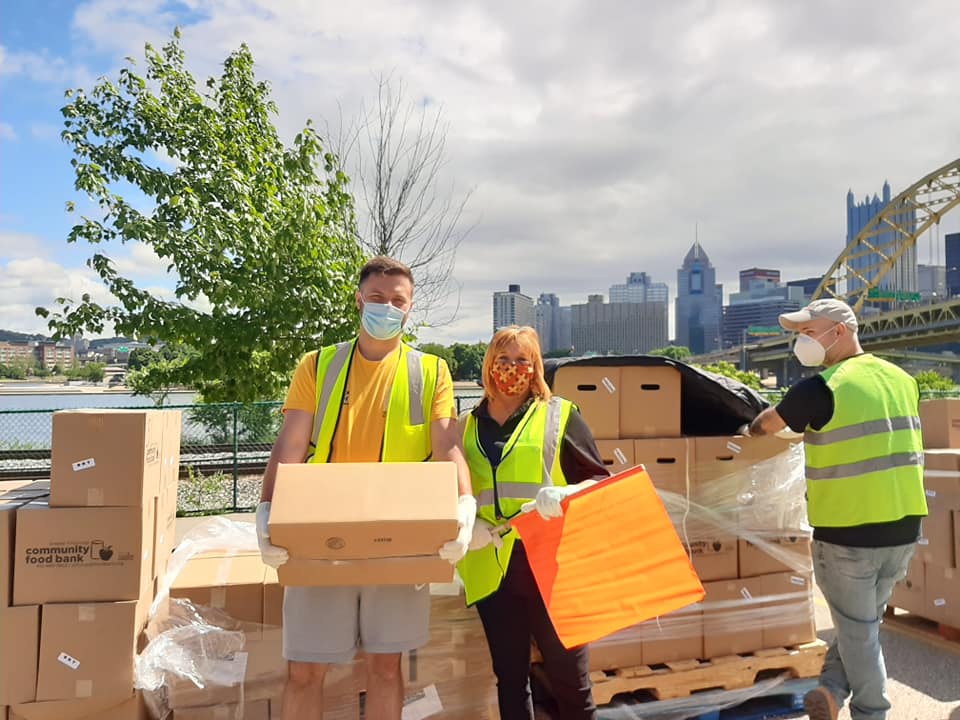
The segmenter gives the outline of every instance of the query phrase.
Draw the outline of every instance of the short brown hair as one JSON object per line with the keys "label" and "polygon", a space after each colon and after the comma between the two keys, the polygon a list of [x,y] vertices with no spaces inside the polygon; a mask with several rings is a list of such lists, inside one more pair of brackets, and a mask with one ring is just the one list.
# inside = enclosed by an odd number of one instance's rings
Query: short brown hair
{"label": "short brown hair", "polygon": [[363,267],[360,273],[358,285],[362,285],[367,278],[372,275],[397,275],[404,276],[410,281],[411,285],[415,284],[412,272],[409,267],[401,262],[386,256],[376,256],[369,260]]}

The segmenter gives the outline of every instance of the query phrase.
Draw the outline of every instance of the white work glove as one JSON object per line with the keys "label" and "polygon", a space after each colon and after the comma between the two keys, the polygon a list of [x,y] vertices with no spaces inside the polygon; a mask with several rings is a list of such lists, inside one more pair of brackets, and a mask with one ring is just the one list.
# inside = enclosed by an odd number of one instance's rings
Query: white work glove
{"label": "white work glove", "polygon": [[535,500],[524,504],[521,508],[523,512],[529,512],[535,509],[544,519],[558,518],[564,516],[561,501],[567,497],[596,484],[597,480],[586,480],[575,485],[561,486],[552,486],[544,487],[539,490]]}
{"label": "white work glove", "polygon": [[461,495],[458,502],[458,521],[459,531],[456,539],[449,541],[443,545],[439,552],[440,557],[455,565],[465,556],[468,550],[473,536],[477,510],[476,498],[471,495]]}
{"label": "white work glove", "polygon": [[271,502],[261,502],[258,506],[256,512],[256,533],[261,556],[264,563],[276,569],[289,560],[289,552],[285,549],[271,544],[268,525],[271,506]]}
{"label": "white work glove", "polygon": [[474,551],[479,550],[492,543],[497,549],[502,548],[503,544],[502,538],[493,525],[486,521],[478,518],[474,526],[473,531],[472,538],[469,545],[469,550]]}

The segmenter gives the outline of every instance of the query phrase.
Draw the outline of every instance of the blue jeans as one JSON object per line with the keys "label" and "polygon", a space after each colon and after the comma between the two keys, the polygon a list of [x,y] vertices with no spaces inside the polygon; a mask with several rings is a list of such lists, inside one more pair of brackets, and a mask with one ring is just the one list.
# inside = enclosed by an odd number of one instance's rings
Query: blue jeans
{"label": "blue jeans", "polygon": [[915,549],[915,544],[901,546],[874,548],[851,547],[815,541],[813,551],[816,580],[829,606],[837,635],[828,650],[819,683],[829,690],[841,707],[851,693],[850,712],[853,720],[883,720],[891,706],[885,690],[886,672],[879,636],[880,624],[895,583],[905,577],[908,565]]}

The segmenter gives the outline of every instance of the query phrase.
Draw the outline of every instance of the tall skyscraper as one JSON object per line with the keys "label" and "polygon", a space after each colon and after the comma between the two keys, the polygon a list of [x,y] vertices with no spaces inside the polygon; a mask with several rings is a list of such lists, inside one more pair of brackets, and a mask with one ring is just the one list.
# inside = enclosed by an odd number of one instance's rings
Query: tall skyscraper
{"label": "tall skyscraper", "polygon": [[[866,225],[891,202],[891,191],[889,183],[885,181],[882,190],[882,197],[865,198],[862,203],[856,203],[852,190],[848,191],[846,200],[847,210],[847,230],[846,245],[848,245]],[[918,287],[916,246],[906,250],[894,266],[883,278],[880,282],[881,287],[888,290],[908,292],[917,292]],[[852,261],[849,266],[869,281],[873,281],[878,272],[876,266],[884,260],[876,253],[871,253]],[[903,211],[894,217],[894,223],[912,232],[916,225],[916,215],[914,210],[905,207]],[[892,231],[887,231],[870,239],[871,244],[883,246],[894,241],[896,234]],[[848,278],[848,291],[855,291],[863,287],[864,281],[852,276]]]}
{"label": "tall skyscraper", "polygon": [[775,287],[779,285],[781,280],[781,274],[779,270],[756,268],[752,268],[745,270],[741,270],[739,274],[740,285],[739,289],[741,293],[748,292],[757,287]]}
{"label": "tall skyscraper", "polygon": [[544,293],[539,296],[535,309],[535,327],[539,335],[542,351],[546,353],[557,350],[569,350],[572,346],[570,318],[571,314],[570,307],[561,307],[559,297],[552,293]]}
{"label": "tall skyscraper", "polygon": [[945,249],[945,261],[946,287],[948,296],[952,297],[960,295],[960,233],[953,233],[944,235]]}
{"label": "tall skyscraper", "polygon": [[493,293],[493,328],[494,332],[509,325],[534,326],[535,322],[534,304],[532,298],[521,293],[519,285],[509,284],[507,292],[499,291]]}
{"label": "tall skyscraper", "polygon": [[722,300],[722,286],[716,283],[716,271],[702,247],[697,239],[690,249],[677,273],[676,332],[676,343],[681,346],[686,346],[695,354],[711,351],[720,348],[721,340]]}
{"label": "tall skyscraper", "polygon": [[571,305],[573,345],[577,354],[592,352],[603,354],[641,354],[668,345],[667,308],[666,303],[658,302],[630,303],[604,303],[603,295],[589,295],[587,304]]}
{"label": "tall skyscraper", "polygon": [[646,272],[632,272],[627,278],[626,283],[612,285],[609,290],[610,303],[656,302],[669,303],[669,289],[667,284],[662,282],[654,282]]}

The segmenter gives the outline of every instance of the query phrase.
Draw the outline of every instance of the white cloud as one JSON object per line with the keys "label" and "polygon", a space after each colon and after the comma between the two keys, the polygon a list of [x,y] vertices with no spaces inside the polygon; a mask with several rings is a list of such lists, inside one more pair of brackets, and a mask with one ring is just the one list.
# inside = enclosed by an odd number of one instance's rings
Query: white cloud
{"label": "white cloud", "polygon": [[[364,97],[372,98],[378,74],[386,72],[404,80],[411,96],[441,107],[450,124],[444,180],[475,191],[466,220],[478,222],[458,253],[456,278],[463,285],[460,318],[451,325],[423,331],[431,339],[475,341],[491,334],[491,292],[518,282],[526,293],[557,292],[564,303],[580,302],[641,269],[670,284],[675,298],[676,270],[694,237],[694,226],[728,290],[734,287],[739,269],[756,265],[779,267],[789,279],[823,273],[841,250],[845,233],[845,193],[851,186],[858,198],[878,191],[886,178],[896,191],[955,157],[960,146],[960,95],[954,91],[960,60],[954,47],[960,24],[953,0],[893,0],[881,14],[870,1],[785,3],[768,1],[647,3],[558,0],[550,3],[462,2],[372,0],[361,5],[282,0],[189,0],[189,17],[178,16],[181,6],[157,0],[132,5],[121,0],[91,0],[77,10],[72,26],[79,40],[117,61],[128,53],[141,59],[143,42],[163,43],[180,21],[189,67],[200,80],[218,71],[225,56],[243,41],[251,45],[260,79],[270,80],[280,111],[279,125],[288,139],[307,117],[336,124],[339,108],[350,118]],[[11,60],[0,55],[0,71],[47,76],[66,71],[61,62],[41,54],[18,54]],[[119,262],[147,273],[157,271],[156,259],[132,254]],[[960,229],[960,209],[946,217],[941,232]]]}
{"label": "white cloud", "polygon": [[150,246],[140,242],[133,242],[125,245],[125,251],[118,253],[110,253],[117,271],[123,276],[135,278],[157,279],[168,275],[167,267],[170,263],[158,257]]}
{"label": "white cloud", "polygon": [[60,128],[54,125],[47,123],[35,123],[31,125],[30,130],[31,135],[34,139],[46,141],[51,140],[59,140]]}
{"label": "white cloud", "polygon": [[9,124],[4,122],[0,122],[0,140],[12,141],[16,141],[18,137],[13,127]]}
{"label": "white cloud", "polygon": [[28,51],[11,51],[0,45],[0,76],[7,76],[11,77],[22,76],[34,82],[48,84],[76,87],[81,86],[86,87],[92,84],[93,76],[84,65],[72,62],[62,57],[51,56],[47,51],[38,52]]}
{"label": "white cloud", "polygon": [[0,230],[0,260],[18,258],[23,258],[36,256],[42,252],[42,240],[34,235],[18,232],[4,230]]}

